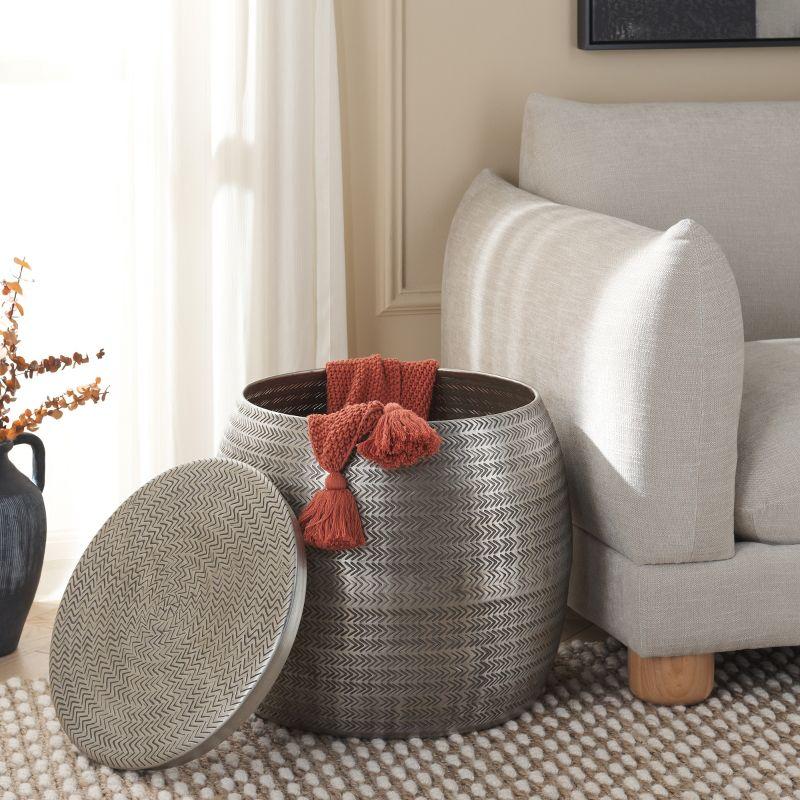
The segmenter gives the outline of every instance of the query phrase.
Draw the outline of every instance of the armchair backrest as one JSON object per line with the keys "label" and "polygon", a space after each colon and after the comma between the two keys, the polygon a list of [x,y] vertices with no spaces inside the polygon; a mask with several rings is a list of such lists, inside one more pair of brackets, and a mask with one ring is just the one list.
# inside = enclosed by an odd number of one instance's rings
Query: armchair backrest
{"label": "armchair backrest", "polygon": [[593,104],[581,103],[533,94],[527,101],[520,159],[520,187],[552,201],[619,217],[662,231],[684,218],[691,218],[705,227],[724,250],[739,287],[746,340],[800,336],[800,102]]}

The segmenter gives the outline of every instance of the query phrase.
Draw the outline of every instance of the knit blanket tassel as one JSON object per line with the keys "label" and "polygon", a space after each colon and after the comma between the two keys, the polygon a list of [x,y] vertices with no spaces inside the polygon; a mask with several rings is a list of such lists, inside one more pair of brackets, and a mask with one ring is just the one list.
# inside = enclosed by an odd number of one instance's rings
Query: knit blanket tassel
{"label": "knit blanket tassel", "polygon": [[385,469],[394,469],[413,465],[438,452],[441,441],[439,434],[420,416],[396,403],[389,403],[384,406],[383,413],[378,420],[371,435],[357,446],[358,453]]}
{"label": "knit blanket tassel", "polygon": [[299,522],[304,534],[304,539],[307,544],[317,548],[334,550],[355,548],[365,543],[365,537],[355,499],[343,475],[337,471],[326,475],[325,488],[317,492],[299,516]]}

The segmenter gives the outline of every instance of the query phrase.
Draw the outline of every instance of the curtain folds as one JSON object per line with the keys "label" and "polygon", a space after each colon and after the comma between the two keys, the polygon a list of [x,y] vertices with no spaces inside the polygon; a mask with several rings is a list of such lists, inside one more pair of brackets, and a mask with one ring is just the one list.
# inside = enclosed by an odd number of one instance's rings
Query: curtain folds
{"label": "curtain folds", "polygon": [[[332,0],[204,1],[184,0],[171,6],[170,34],[142,54],[152,62],[143,69],[135,61],[129,66],[136,131],[131,137],[131,159],[137,174],[132,184],[145,190],[134,219],[134,265],[150,260],[158,274],[146,276],[138,295],[161,283],[167,328],[163,341],[169,345],[163,380],[170,388],[171,453],[162,454],[165,461],[182,461],[212,453],[233,400],[246,382],[260,376],[311,367],[346,355],[345,292],[338,81]],[[149,211],[161,208],[169,221],[166,229]],[[154,162],[160,165],[155,185],[146,177]],[[135,267],[130,271],[141,285],[143,275]],[[144,123],[150,134],[139,134]]]}
{"label": "curtain folds", "polygon": [[[35,137],[15,137],[0,156],[0,168],[28,185],[0,207],[9,223],[0,238],[4,256],[25,255],[37,271],[36,299],[40,311],[28,338],[45,352],[72,338],[105,346],[108,355],[96,368],[112,387],[106,408],[83,409],[39,431],[49,452],[47,501],[51,539],[64,544],[54,557],[72,561],[117,503],[147,479],[176,463],[214,455],[224,424],[244,384],[258,377],[317,366],[347,355],[339,99],[333,0],[178,0],[120,4],[70,3],[72,23],[55,2],[46,6],[78,35],[0,63],[0,107],[6,120],[33,115],[40,126]],[[10,5],[5,36],[29,43],[37,38],[36,15],[23,9],[15,16]],[[76,281],[84,287],[68,308],[62,300]],[[76,322],[73,310],[84,301],[93,309]],[[14,79],[38,58],[42,61],[24,81]],[[53,202],[39,203],[42,191],[54,194]]]}

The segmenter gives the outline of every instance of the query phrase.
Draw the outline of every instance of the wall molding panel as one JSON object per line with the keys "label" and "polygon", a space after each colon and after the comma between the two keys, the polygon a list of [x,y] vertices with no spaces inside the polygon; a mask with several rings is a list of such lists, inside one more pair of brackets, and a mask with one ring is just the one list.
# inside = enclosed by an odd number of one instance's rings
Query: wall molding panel
{"label": "wall molding panel", "polygon": [[405,130],[404,120],[405,100],[405,47],[404,0],[382,0],[382,43],[378,76],[381,84],[379,115],[380,149],[378,157],[378,182],[380,205],[378,212],[378,228],[376,264],[377,315],[439,313],[441,306],[441,292],[439,288],[417,288],[408,285],[405,273],[404,221],[405,182],[404,178]]}

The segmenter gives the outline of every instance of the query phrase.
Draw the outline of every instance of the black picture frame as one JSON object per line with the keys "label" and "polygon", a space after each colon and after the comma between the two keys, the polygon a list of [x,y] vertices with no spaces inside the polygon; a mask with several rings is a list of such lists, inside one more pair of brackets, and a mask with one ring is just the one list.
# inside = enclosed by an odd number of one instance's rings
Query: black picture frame
{"label": "black picture frame", "polygon": [[684,48],[710,48],[800,46],[800,37],[780,38],[682,39],[624,40],[594,40],[593,35],[593,11],[598,0],[578,0],[578,48],[585,50],[667,49]]}

